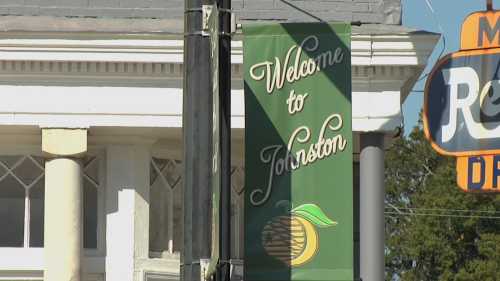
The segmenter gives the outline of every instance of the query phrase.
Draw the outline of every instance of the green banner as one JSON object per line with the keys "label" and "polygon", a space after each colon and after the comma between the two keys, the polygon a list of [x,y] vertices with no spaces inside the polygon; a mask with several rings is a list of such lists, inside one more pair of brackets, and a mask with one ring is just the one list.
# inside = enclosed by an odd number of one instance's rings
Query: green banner
{"label": "green banner", "polygon": [[245,256],[244,281],[264,280],[268,281],[287,280],[353,280],[353,233],[352,162],[350,28],[348,24],[294,23],[244,26],[245,130]]}

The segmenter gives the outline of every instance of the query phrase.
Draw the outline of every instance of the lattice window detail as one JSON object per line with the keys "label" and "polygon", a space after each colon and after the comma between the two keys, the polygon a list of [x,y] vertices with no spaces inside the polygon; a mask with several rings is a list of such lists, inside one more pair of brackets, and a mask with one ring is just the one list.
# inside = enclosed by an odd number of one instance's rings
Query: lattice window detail
{"label": "lattice window detail", "polygon": [[[8,155],[0,157],[0,247],[43,247],[44,209],[44,201],[45,185],[44,177],[45,158],[29,155]],[[98,209],[99,169],[99,163],[98,158],[93,156],[82,159],[83,174],[82,172],[83,181],[84,243],[85,248],[93,249],[97,248]]]}
{"label": "lattice window detail", "polygon": [[83,218],[84,216],[83,227],[84,231],[83,240],[84,248],[91,249],[97,249],[98,231],[98,212],[99,208],[98,204],[99,184],[99,161],[98,157],[92,156],[88,156],[82,159],[83,193]]}
{"label": "lattice window detail", "polygon": [[231,184],[232,188],[231,199],[231,245],[231,259],[243,259],[244,227],[244,184],[245,180],[244,167],[233,167],[231,173]]}
{"label": "lattice window detail", "polygon": [[162,257],[166,255],[179,254],[182,244],[182,164],[179,160],[152,158],[150,168],[150,239],[150,251],[154,257]]}
{"label": "lattice window detail", "polygon": [[[183,175],[182,164],[180,160],[152,158],[150,166],[150,230],[149,239],[151,257],[159,258],[162,257],[177,256],[182,248],[182,234],[183,224],[182,209]],[[231,196],[232,202],[231,206],[232,232],[232,258],[239,259],[243,258],[243,243],[244,187],[244,167],[233,167],[231,170],[231,180],[232,190]]]}
{"label": "lattice window detail", "polygon": [[43,229],[44,171],[44,158],[33,156],[10,155],[8,156],[0,156],[0,222],[2,225],[0,228],[0,247],[39,247],[43,245]]}

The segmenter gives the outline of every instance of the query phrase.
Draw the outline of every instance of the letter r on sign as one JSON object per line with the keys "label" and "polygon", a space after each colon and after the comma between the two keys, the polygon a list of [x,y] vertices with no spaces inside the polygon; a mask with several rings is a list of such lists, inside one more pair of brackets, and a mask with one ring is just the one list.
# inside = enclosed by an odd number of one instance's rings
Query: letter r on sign
{"label": "letter r on sign", "polygon": [[[472,116],[471,107],[477,98],[479,93],[479,78],[474,69],[470,67],[458,67],[442,71],[445,80],[449,87],[449,122],[442,127],[442,142],[447,142],[452,139],[455,134],[457,126],[457,121],[458,112],[461,111],[462,113],[467,127],[470,131],[475,129],[476,125]],[[463,84],[468,85],[468,92],[466,98],[459,98],[458,85]]]}

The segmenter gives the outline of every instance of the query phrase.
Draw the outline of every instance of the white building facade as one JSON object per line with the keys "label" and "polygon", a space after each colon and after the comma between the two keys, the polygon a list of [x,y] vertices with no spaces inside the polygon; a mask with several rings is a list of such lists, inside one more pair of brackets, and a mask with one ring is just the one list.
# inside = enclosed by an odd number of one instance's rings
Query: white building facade
{"label": "white building facade", "polygon": [[[35,24],[23,29],[13,28],[30,24],[17,18],[4,24],[0,39],[0,280],[43,280],[44,269],[50,264],[71,260],[70,265],[83,272],[83,280],[134,281],[179,280],[180,253],[182,246],[182,101],[183,47],[182,36],[156,31],[169,29],[169,20],[122,20],[114,25],[107,20],[93,19],[39,19],[40,27]],[[368,132],[382,132],[390,140],[402,125],[401,105],[425,66],[438,38],[435,34],[416,32],[399,26],[366,25],[354,29],[352,37],[352,100],[355,153],[359,153],[359,135]],[[242,264],[244,169],[244,102],[242,86],[242,37],[236,34],[232,44],[232,209],[232,256],[235,264]],[[81,239],[82,249],[68,249],[76,243],[70,239]],[[237,281],[242,268],[237,266],[233,272]]]}

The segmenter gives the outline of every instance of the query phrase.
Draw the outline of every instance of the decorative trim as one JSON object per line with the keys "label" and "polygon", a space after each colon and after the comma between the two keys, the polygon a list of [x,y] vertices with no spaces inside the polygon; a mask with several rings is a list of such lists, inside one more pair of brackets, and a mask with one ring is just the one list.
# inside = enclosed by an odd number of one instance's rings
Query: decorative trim
{"label": "decorative trim", "polygon": [[50,61],[20,60],[0,60],[0,74],[15,74],[19,73],[28,74],[37,74],[90,75],[101,74],[105,73],[112,76],[122,76],[125,74],[147,76],[158,76],[164,78],[165,76],[172,76],[176,77],[183,73],[183,65],[178,63],[160,63],[156,62],[152,63],[142,62],[121,62],[99,61]]}
{"label": "decorative trim", "polygon": [[[43,80],[54,78],[85,78],[89,80],[96,79],[103,79],[110,80],[124,78],[132,78],[136,80],[167,79],[182,79],[183,75],[183,64],[179,63],[153,63],[131,62],[117,62],[103,61],[99,62],[91,61],[34,61],[0,60],[0,79],[5,78],[11,78],[14,76],[25,76],[38,77]],[[421,66],[403,65],[352,65],[352,75],[354,79],[358,78],[375,77],[385,77],[394,80],[405,79],[412,76],[417,71],[421,70]],[[233,64],[231,70],[233,79],[242,79],[243,75],[243,65],[239,64]]]}
{"label": "decorative trim", "polygon": [[353,79],[360,79],[365,80],[365,78],[391,78],[388,80],[399,80],[403,79],[406,80],[417,72],[421,70],[421,66],[401,65],[386,65],[366,66],[352,65],[352,75]]}
{"label": "decorative trim", "polygon": [[[0,280],[11,281],[43,281],[43,271],[42,270],[38,271],[0,271]],[[104,281],[104,274],[84,274],[82,279],[85,281]],[[172,279],[177,281],[179,279]]]}
{"label": "decorative trim", "polygon": [[[38,39],[0,39],[0,83],[8,104],[4,105],[0,113],[0,125],[26,125],[72,127],[84,126],[95,127],[113,126],[122,127],[180,128],[182,124],[182,113],[183,41],[166,39],[126,39],[104,40],[100,37],[93,38],[69,34],[66,39],[47,39],[42,33]],[[411,85],[420,74],[439,36],[435,34],[408,33],[402,34],[355,35],[351,37],[353,92],[378,93],[403,90],[398,102],[403,101]],[[401,124],[401,116],[374,116],[370,118],[354,118],[353,129],[361,131],[390,131]],[[232,41],[232,74],[234,89],[242,90],[243,85],[243,45],[241,41]],[[243,95],[233,95],[232,128],[244,128]],[[63,106],[57,102],[68,93],[72,93],[72,104]],[[44,94],[44,99],[39,101],[40,94]],[[102,101],[96,105],[95,100]]]}
{"label": "decorative trim", "polygon": [[[146,78],[151,79],[182,78],[183,70],[183,40],[137,39],[125,39],[107,40],[76,37],[72,38],[69,34],[67,39],[0,39],[0,77],[8,78],[12,76],[41,76],[45,79],[53,77],[82,77],[91,80],[97,78],[107,78],[132,77],[136,79]],[[372,71],[376,73],[379,66],[390,67],[389,71],[379,70],[383,73],[401,73],[401,67],[422,66],[426,64],[427,58],[431,53],[438,38],[436,34],[393,34],[391,35],[353,35],[351,44],[353,71],[353,76],[371,71],[366,66],[376,66]],[[242,41],[232,41],[232,68],[233,78],[242,78],[243,48]],[[405,73],[413,71],[410,67]]]}

